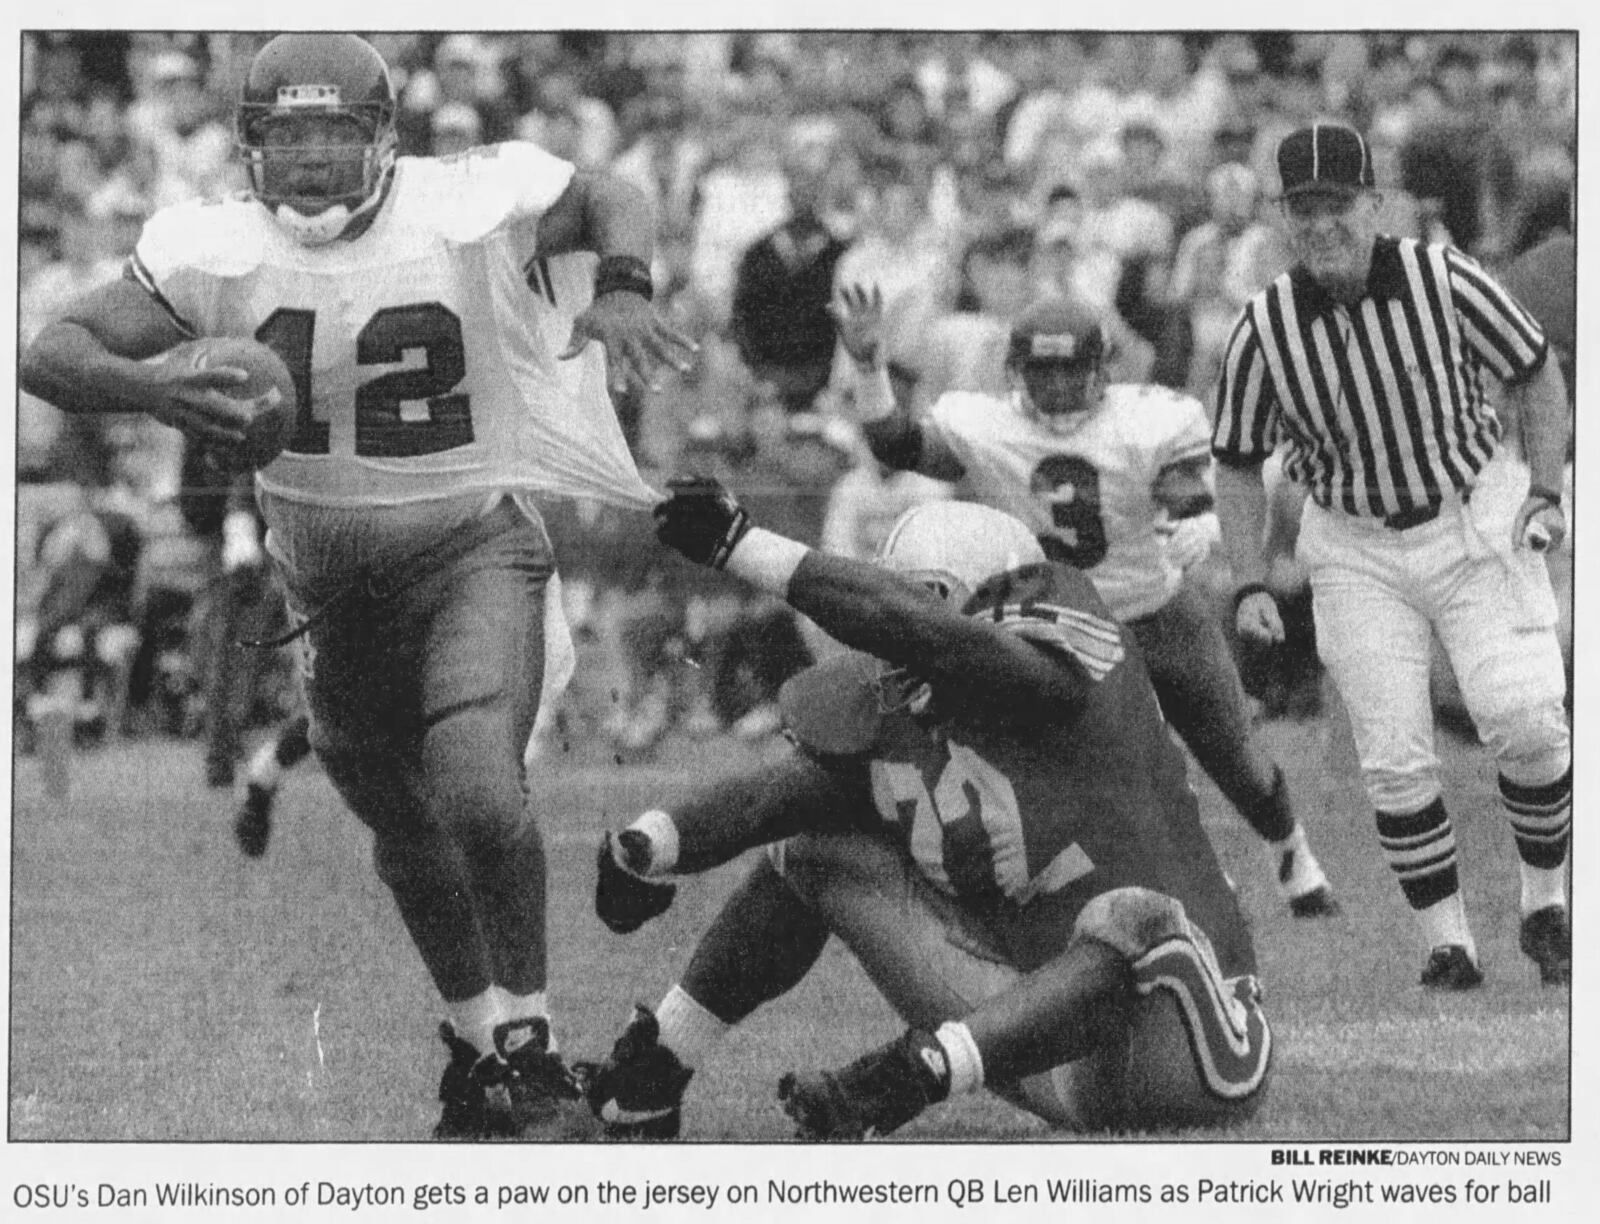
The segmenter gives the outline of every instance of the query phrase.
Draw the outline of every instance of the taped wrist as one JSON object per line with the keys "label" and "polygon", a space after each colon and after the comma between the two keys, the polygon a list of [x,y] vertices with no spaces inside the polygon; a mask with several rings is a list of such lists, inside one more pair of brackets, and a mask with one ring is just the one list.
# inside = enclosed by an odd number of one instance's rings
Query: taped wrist
{"label": "taped wrist", "polygon": [[735,546],[724,567],[727,571],[760,590],[781,597],[786,595],[789,582],[795,570],[810,550],[806,545],[762,528],[751,528]]}

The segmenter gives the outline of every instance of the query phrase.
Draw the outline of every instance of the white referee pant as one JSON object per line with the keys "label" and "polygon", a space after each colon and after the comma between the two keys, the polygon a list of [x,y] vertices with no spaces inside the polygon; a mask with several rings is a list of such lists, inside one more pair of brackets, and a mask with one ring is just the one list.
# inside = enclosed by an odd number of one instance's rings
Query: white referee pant
{"label": "white referee pant", "polygon": [[1570,736],[1564,706],[1566,679],[1556,631],[1558,612],[1543,555],[1512,546],[1512,522],[1529,486],[1526,466],[1501,454],[1487,466],[1467,503],[1452,496],[1431,522],[1397,531],[1379,521],[1306,505],[1296,553],[1312,579],[1318,648],[1347,708],[1369,802],[1378,812],[1416,813],[1440,795],[1429,682],[1431,635],[1436,632],[1458,679],[1466,708],[1504,777],[1519,786],[1544,787],[1561,778],[1570,765]]}

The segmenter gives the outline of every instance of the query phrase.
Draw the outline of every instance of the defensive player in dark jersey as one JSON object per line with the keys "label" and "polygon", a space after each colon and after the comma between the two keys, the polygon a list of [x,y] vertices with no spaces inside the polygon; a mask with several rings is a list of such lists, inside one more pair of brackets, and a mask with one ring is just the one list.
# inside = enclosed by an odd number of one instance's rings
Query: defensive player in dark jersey
{"label": "defensive player in dark jersey", "polygon": [[1271,1039],[1257,999],[1250,935],[1199,820],[1198,806],[1142,665],[1086,577],[1067,565],[1048,563],[1028,527],[998,510],[959,502],[921,505],[900,518],[884,547],[881,566],[822,554],[757,527],[718,484],[679,482],[656,512],[662,540],[696,562],[720,567],[785,600],[854,650],[795,677],[782,694],[794,754],[753,773],[715,783],[671,812],[651,811],[602,847],[596,910],[613,930],[630,931],[671,904],[674,885],[653,877],[702,871],[762,842],[771,846],[700,941],[686,974],[654,1015],[642,1007],[604,1064],[589,1069],[588,1096],[613,1137],[674,1137],[687,1080],[721,1032],[798,983],[836,933],[911,1028],[901,1038],[834,1073],[783,1076],[779,1095],[803,1138],[844,1139],[890,1132],[949,1095],[986,1086],[1058,1125],[1082,1129],[1223,1124],[1253,1111],[1267,1073]]}

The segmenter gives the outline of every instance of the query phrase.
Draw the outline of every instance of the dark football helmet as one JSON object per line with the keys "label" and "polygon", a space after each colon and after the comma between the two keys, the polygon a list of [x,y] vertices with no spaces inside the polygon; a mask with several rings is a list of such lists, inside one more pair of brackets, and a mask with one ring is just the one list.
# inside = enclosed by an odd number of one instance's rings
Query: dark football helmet
{"label": "dark football helmet", "polygon": [[381,203],[394,165],[396,145],[396,97],[386,64],[373,46],[353,34],[281,34],[259,50],[248,70],[236,116],[236,138],[247,169],[252,193],[298,242],[312,246],[323,245],[344,235],[354,221]]}
{"label": "dark football helmet", "polygon": [[1089,417],[1100,401],[1102,369],[1107,347],[1104,330],[1097,312],[1082,302],[1063,299],[1047,299],[1027,308],[1012,327],[1006,366],[1025,412],[1055,433],[1070,433]]}

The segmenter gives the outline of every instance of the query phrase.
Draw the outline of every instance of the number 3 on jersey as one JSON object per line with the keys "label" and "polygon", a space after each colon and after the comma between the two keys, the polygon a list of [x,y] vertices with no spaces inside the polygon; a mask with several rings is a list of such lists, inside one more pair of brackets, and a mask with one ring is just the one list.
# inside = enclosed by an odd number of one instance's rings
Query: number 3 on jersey
{"label": "number 3 on jersey", "polygon": [[1056,454],[1047,457],[1036,467],[1030,480],[1030,491],[1044,503],[1055,532],[1039,536],[1041,546],[1049,560],[1065,562],[1085,571],[1104,561],[1109,549],[1101,507],[1100,474],[1093,464],[1076,455]]}
{"label": "number 3 on jersey", "polygon": [[[358,385],[355,395],[355,454],[362,457],[400,458],[432,454],[470,444],[474,439],[469,394],[455,390],[467,374],[460,318],[447,307],[436,302],[380,309],[357,333],[355,361],[358,366],[394,364],[404,360],[408,349],[423,352],[423,366],[380,374]],[[287,364],[295,381],[299,406],[295,431],[287,449],[296,454],[316,455],[329,453],[329,424],[313,416],[312,360],[316,313],[308,309],[281,308],[273,312],[255,331],[255,339],[273,349]],[[408,419],[401,410],[406,403],[424,403],[426,415]]]}

